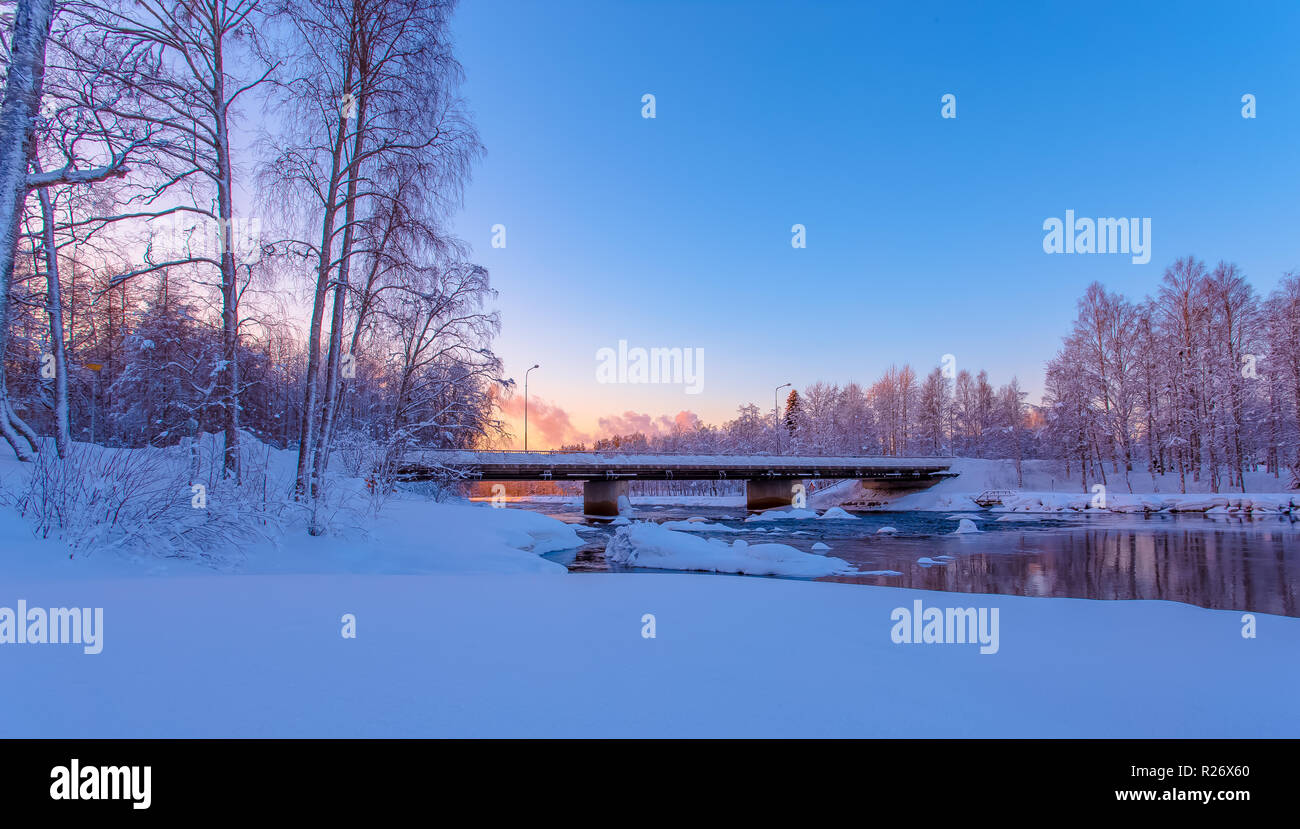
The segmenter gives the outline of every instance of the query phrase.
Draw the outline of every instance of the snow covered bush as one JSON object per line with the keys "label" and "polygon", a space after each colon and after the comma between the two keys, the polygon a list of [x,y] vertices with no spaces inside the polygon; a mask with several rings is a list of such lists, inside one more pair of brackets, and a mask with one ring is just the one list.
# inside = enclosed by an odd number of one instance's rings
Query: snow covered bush
{"label": "snow covered bush", "polygon": [[221,450],[209,445],[220,441],[207,440],[197,447],[112,449],[76,442],[63,460],[51,448],[41,452],[29,469],[24,482],[0,497],[33,524],[38,537],[60,537],[74,554],[114,549],[140,556],[193,558],[220,568],[238,563],[249,543],[266,540],[281,521],[283,486],[272,480],[268,452],[254,443],[247,448],[242,482],[220,480]]}

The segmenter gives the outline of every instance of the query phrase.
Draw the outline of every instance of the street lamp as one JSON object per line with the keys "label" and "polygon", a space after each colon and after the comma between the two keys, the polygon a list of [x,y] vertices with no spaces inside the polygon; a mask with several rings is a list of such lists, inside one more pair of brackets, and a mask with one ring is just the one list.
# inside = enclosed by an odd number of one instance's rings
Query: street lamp
{"label": "street lamp", "polygon": [[531,371],[540,368],[539,364],[535,364],[525,372],[525,414],[524,451],[527,451],[528,437],[528,375]]}
{"label": "street lamp", "polygon": [[778,394],[781,389],[792,385],[792,383],[786,383],[779,386],[774,389],[774,424],[776,428],[777,446],[778,454],[780,450],[780,426],[779,415]]}

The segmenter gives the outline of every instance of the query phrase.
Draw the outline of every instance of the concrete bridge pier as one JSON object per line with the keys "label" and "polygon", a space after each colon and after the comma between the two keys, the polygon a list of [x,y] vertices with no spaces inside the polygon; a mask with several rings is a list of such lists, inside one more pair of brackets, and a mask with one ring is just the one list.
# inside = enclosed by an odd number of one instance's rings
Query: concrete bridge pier
{"label": "concrete bridge pier", "polygon": [[596,516],[617,516],[619,512],[619,497],[628,495],[629,489],[627,480],[590,480],[583,483],[584,514]]}
{"label": "concrete bridge pier", "polygon": [[800,492],[806,499],[807,492],[802,479],[774,477],[748,480],[746,486],[746,508],[751,511],[758,511],[792,506]]}

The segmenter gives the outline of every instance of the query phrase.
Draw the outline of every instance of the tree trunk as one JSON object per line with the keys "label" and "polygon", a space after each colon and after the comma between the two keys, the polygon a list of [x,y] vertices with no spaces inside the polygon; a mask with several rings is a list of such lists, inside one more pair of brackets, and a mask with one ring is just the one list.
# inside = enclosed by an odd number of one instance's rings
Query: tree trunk
{"label": "tree trunk", "polygon": [[[356,114],[357,120],[351,159],[345,171],[348,181],[345,199],[344,224],[338,275],[335,282],[329,346],[326,369],[326,383],[320,432],[314,459],[314,478],[319,483],[324,481],[331,448],[342,379],[340,373],[343,332],[345,323],[346,299],[349,279],[360,162],[364,146],[366,97],[363,93],[359,98]],[[364,85],[366,75],[364,64],[357,73]],[[321,531],[313,517],[312,534]]]}
{"label": "tree trunk", "polygon": [[233,247],[234,240],[232,192],[232,178],[223,57],[223,40],[220,32],[214,32],[213,43],[214,68],[212,94],[215,117],[215,136],[219,232],[221,240],[222,340],[225,386],[223,477],[240,482],[240,379],[238,357],[238,292],[237,269]]}
{"label": "tree trunk", "polygon": [[[53,0],[19,0],[16,11],[3,100],[0,104],[0,433],[21,461],[33,461],[37,450],[30,431],[13,410],[8,398],[5,359],[8,335],[10,291],[14,272],[20,228],[27,192],[27,171],[34,144],[35,117],[39,106],[45,68],[45,50],[53,19]],[[23,439],[29,444],[30,450],[22,445]]]}
{"label": "tree trunk", "polygon": [[[57,455],[61,458],[67,458],[71,447],[68,384],[68,373],[57,248],[54,230],[55,224],[52,203],[47,188],[40,188],[38,192],[43,224],[42,242],[45,252],[47,292],[47,307],[52,353],[55,368],[54,435]],[[39,159],[33,156],[32,169],[38,174],[41,170]]]}
{"label": "tree trunk", "polygon": [[[337,201],[343,152],[346,144],[346,122],[341,110],[333,147],[330,175],[326,193],[322,223],[322,237],[318,256],[317,275],[307,349],[307,362],[295,490],[299,499],[314,499],[317,493],[314,459],[317,440],[316,434],[319,387],[321,331],[332,263],[331,257],[337,212]],[[350,88],[353,71],[352,62],[353,47],[350,43],[347,66],[344,76],[344,88]]]}

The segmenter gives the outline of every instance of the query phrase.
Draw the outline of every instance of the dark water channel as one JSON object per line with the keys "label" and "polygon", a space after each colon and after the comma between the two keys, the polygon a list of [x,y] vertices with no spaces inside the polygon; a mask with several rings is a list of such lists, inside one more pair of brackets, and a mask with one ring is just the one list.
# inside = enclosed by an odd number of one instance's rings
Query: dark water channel
{"label": "dark water channel", "polygon": [[[697,516],[738,529],[741,533],[695,533],[704,537],[785,543],[807,552],[819,540],[831,548],[824,553],[844,559],[864,571],[890,571],[895,574],[836,576],[827,580],[946,591],[1099,599],[1150,599],[1175,601],[1205,607],[1300,616],[1300,524],[1285,516],[1246,518],[1210,518],[1199,514],[1109,515],[1012,515],[990,511],[956,512],[854,512],[855,520],[784,520],[746,523],[742,507],[637,506],[632,520],[672,521]],[[546,556],[579,573],[629,569],[605,563],[604,546],[614,528],[605,522],[583,517],[577,504],[525,501],[512,504],[588,527],[581,532],[587,542],[582,548]],[[954,536],[960,516],[972,518],[981,532]],[[880,534],[878,528],[895,527],[897,534]]]}

